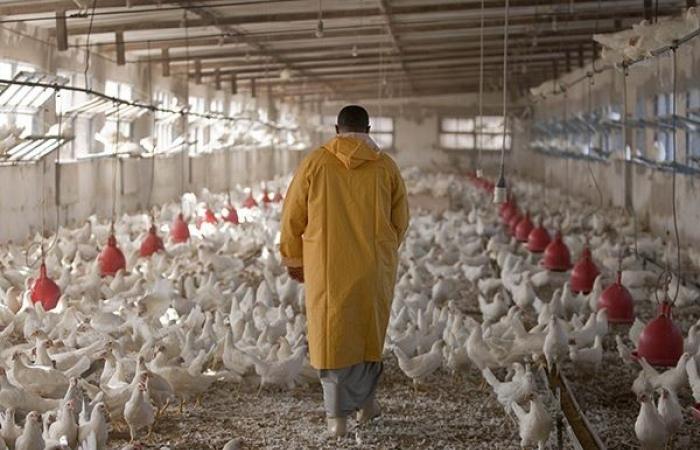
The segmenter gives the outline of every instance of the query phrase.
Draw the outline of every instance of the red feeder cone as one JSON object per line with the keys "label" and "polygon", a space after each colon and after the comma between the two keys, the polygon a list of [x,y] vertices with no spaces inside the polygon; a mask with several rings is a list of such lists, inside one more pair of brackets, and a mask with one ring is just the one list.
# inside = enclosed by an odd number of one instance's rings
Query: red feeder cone
{"label": "red feeder cone", "polygon": [[550,236],[546,228],[540,222],[537,227],[532,230],[528,236],[528,250],[533,253],[540,253],[544,252],[548,245],[550,244],[551,240]]}
{"label": "red feeder cone", "polygon": [[140,247],[140,257],[150,257],[152,254],[165,249],[162,239],[157,235],[155,226],[152,224],[147,234]]}
{"label": "red feeder cone", "polygon": [[568,248],[562,239],[561,233],[558,230],[553,241],[549,243],[544,252],[544,265],[548,270],[562,272],[569,270],[571,266],[570,257],[570,253]]}
{"label": "red feeder cone", "polygon": [[523,216],[519,213],[521,212],[516,212],[515,214],[511,215],[510,219],[509,219],[507,227],[507,231],[510,235],[515,236],[515,234],[516,228],[518,224],[523,218]]}
{"label": "red feeder cone", "polygon": [[46,267],[43,261],[40,267],[40,272],[31,289],[31,299],[33,303],[41,302],[44,310],[48,311],[56,307],[61,294],[60,288],[58,286],[52,279],[48,277]]}
{"label": "red feeder cone", "polygon": [[600,273],[593,260],[589,246],[586,245],[583,250],[580,258],[575,265],[571,274],[570,283],[571,291],[575,293],[582,293],[587,294],[591,291],[596,278]]}
{"label": "red feeder cone", "polygon": [[177,243],[181,243],[185,242],[189,239],[190,235],[188,225],[185,221],[182,213],[179,213],[171,226],[170,231],[170,236],[173,242]]}
{"label": "red feeder cone", "polygon": [[671,367],[676,365],[682,354],[684,349],[684,341],[683,336],[679,328],[672,320],[672,315],[671,304],[666,300],[659,305],[657,317],[647,324],[639,337],[638,346],[635,356],[644,358],[652,365],[656,366]]}
{"label": "red feeder cone", "polygon": [[258,206],[258,204],[253,197],[252,193],[252,189],[248,196],[244,201],[243,203],[243,207],[246,208],[251,209]]}
{"label": "red feeder cone", "polygon": [[273,201],[272,200],[267,189],[264,189],[263,192],[262,201],[265,206],[266,206]]}
{"label": "red feeder cone", "polygon": [[203,217],[199,217],[197,220],[197,228],[201,228],[202,223],[207,223],[215,225],[219,222],[218,221],[216,217],[214,212],[209,208],[206,208]]}
{"label": "red feeder cone", "polygon": [[222,215],[224,220],[233,224],[238,225],[239,223],[239,219],[238,214],[236,209],[233,205],[229,204],[226,209],[227,209],[227,211],[226,215]]}
{"label": "red feeder cone", "polygon": [[531,221],[529,213],[526,213],[525,217],[520,220],[516,227],[515,232],[515,236],[518,241],[523,242],[528,242],[529,235],[534,228],[534,226]]}
{"label": "red feeder cone", "polygon": [[603,291],[598,301],[598,309],[606,309],[609,323],[632,323],[634,320],[634,302],[632,296],[626,288],[621,282],[621,271],[618,271],[616,282]]}
{"label": "red feeder cone", "polygon": [[696,421],[700,421],[700,403],[696,403],[691,409],[692,414]]}
{"label": "red feeder cone", "polygon": [[98,258],[102,277],[109,276],[113,276],[120,270],[126,269],[126,260],[121,250],[117,246],[117,242],[115,237],[113,234],[108,237],[107,245],[103,249]]}
{"label": "red feeder cone", "polygon": [[499,212],[502,219],[506,224],[513,212],[517,211],[517,206],[514,199],[510,198],[500,206]]}

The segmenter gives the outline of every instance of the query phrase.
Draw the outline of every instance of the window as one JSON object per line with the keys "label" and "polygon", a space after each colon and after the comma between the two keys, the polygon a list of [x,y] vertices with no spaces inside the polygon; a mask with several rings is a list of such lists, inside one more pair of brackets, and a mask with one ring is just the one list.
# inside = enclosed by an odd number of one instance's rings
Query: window
{"label": "window", "polygon": [[[174,133],[174,127],[173,114],[160,111],[155,111],[155,140],[156,150],[165,150],[172,144],[175,138]],[[156,91],[154,95],[154,102],[156,106],[167,109],[177,110],[177,99],[172,93],[165,91]]]}
{"label": "window", "polygon": [[370,118],[370,134],[374,141],[383,149],[389,150],[394,148],[394,118],[381,116]]}
{"label": "window", "polygon": [[[213,119],[211,120],[209,141],[212,146],[219,148],[223,147],[228,140],[229,133],[228,132],[228,124],[223,120]],[[225,116],[225,112],[224,101],[221,99],[213,99],[210,103],[210,111],[212,114]]]}
{"label": "window", "polygon": [[324,143],[334,138],[336,134],[335,128],[337,117],[333,115],[326,115],[321,117],[321,124],[320,122],[321,130],[321,138]]}
{"label": "window", "polygon": [[[674,146],[672,130],[666,128],[662,126],[655,131],[654,136],[656,151],[656,155],[653,155],[657,161],[669,161],[673,159]],[[673,96],[669,93],[656,95],[655,106],[655,115],[657,119],[669,118],[673,108]]]}
{"label": "window", "polygon": [[[194,147],[190,147],[190,153],[197,153],[203,149],[206,144],[205,139],[205,131],[207,127],[204,118],[193,115],[188,115],[189,141],[194,143]],[[189,107],[189,112],[200,114],[205,114],[205,99],[201,97],[190,96],[188,101]]]}
{"label": "window", "polygon": [[[646,149],[646,128],[639,126],[635,131],[635,145],[637,154],[641,155],[645,155]],[[646,97],[643,95],[639,95],[635,107],[635,115],[636,119],[646,119],[646,103],[645,105]]]}
{"label": "window", "polygon": [[[11,126],[22,128],[21,137],[26,137],[30,135],[39,133],[38,126],[40,111],[38,110],[33,112],[19,111],[0,111],[0,125]],[[37,70],[33,67],[20,62],[6,61],[0,61],[0,79],[12,79],[21,72],[34,72]]]}
{"label": "window", "polygon": [[[109,96],[118,98],[127,101],[132,101],[132,87],[128,84],[106,79],[105,88],[105,94]],[[116,130],[117,122],[119,122],[119,129],[120,133],[125,139],[131,139],[132,125],[131,121],[123,120],[115,115],[107,118],[102,132],[106,135],[115,131]]]}
{"label": "window", "polygon": [[[458,118],[454,117],[442,118],[440,122],[440,146],[445,149],[456,150],[472,150],[480,148],[484,150],[500,150],[503,146],[503,118],[499,116],[483,116],[472,118]],[[510,147],[511,143],[511,136],[509,131],[505,137],[505,147],[507,151]]]}

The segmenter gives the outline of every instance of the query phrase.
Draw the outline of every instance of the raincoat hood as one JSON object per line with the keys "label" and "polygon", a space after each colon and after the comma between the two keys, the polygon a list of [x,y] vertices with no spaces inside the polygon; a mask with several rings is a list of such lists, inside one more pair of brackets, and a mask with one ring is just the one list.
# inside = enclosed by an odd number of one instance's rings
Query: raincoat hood
{"label": "raincoat hood", "polygon": [[378,146],[368,134],[360,133],[344,133],[339,135],[324,145],[324,148],[338,158],[347,169],[354,169],[359,167],[367,161],[375,161],[379,159],[381,154]]}

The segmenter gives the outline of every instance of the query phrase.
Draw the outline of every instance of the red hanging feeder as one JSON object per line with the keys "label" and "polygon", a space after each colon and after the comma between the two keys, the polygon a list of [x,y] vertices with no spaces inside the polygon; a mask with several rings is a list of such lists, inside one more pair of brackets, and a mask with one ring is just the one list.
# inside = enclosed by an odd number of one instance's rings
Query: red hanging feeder
{"label": "red hanging feeder", "polygon": [[503,223],[507,223],[511,215],[518,210],[517,205],[514,198],[511,197],[505,202],[500,206],[499,212]]}
{"label": "red hanging feeder", "polygon": [[33,303],[41,302],[44,310],[48,311],[56,307],[61,294],[60,288],[58,286],[47,274],[47,270],[44,262],[42,260],[38,278],[35,280],[31,289],[31,299]]}
{"label": "red hanging feeder", "polygon": [[598,301],[598,309],[606,309],[609,323],[632,323],[634,320],[634,302],[630,293],[627,289],[621,282],[621,272],[618,269],[616,281],[603,291]]}
{"label": "red hanging feeder", "polygon": [[529,211],[518,223],[515,229],[515,236],[517,241],[524,242],[528,242],[528,238],[534,226],[530,218]]}
{"label": "red hanging feeder", "polygon": [[239,219],[237,211],[235,207],[231,204],[229,204],[226,208],[226,215],[222,214],[223,220],[231,223],[237,225],[239,224]]}
{"label": "red hanging feeder", "polygon": [[253,198],[252,191],[252,189],[249,193],[248,197],[244,200],[243,205],[244,208],[251,209],[257,207],[258,205],[257,201]]}
{"label": "red hanging feeder", "polygon": [[203,217],[198,217],[197,220],[197,228],[201,228],[202,224],[206,223],[214,225],[216,225],[218,222],[214,212],[209,208],[207,207],[204,212],[204,213]]}
{"label": "red hanging feeder", "polygon": [[164,250],[164,245],[162,240],[157,234],[155,225],[151,225],[151,226],[147,234],[140,247],[140,257],[150,257],[154,253]]}
{"label": "red hanging feeder", "polygon": [[170,231],[170,236],[173,242],[177,243],[181,243],[185,242],[190,238],[190,234],[187,222],[185,221],[182,213],[179,213],[171,226]]}
{"label": "red hanging feeder", "polygon": [[264,207],[268,207],[272,200],[266,187],[263,191],[262,197],[261,200],[264,206]]}
{"label": "red hanging feeder", "polygon": [[693,404],[695,405],[691,407],[691,411],[693,416],[695,419],[695,420],[700,421],[700,403]]}
{"label": "red hanging feeder", "polygon": [[640,334],[637,349],[633,354],[637,357],[642,357],[646,359],[648,363],[655,366],[672,367],[676,365],[682,354],[684,349],[684,339],[680,329],[672,320],[672,304],[667,300],[659,304],[657,317],[647,324]]}
{"label": "red hanging feeder", "polygon": [[126,267],[126,261],[122,251],[118,248],[115,236],[111,234],[108,239],[107,244],[103,249],[98,258],[99,260],[101,275],[102,277],[109,276],[113,276],[120,270],[124,270]]}
{"label": "red hanging feeder", "polygon": [[528,234],[527,243],[528,241],[527,247],[530,252],[535,253],[543,253],[552,240],[546,228],[540,223]]}
{"label": "red hanging feeder", "polygon": [[575,293],[582,293],[587,294],[591,291],[596,278],[600,273],[593,260],[589,246],[587,243],[583,250],[580,258],[575,265],[571,273],[570,284],[571,291]]}
{"label": "red hanging feeder", "polygon": [[515,213],[511,215],[508,221],[507,226],[506,232],[514,236],[517,225],[522,219],[523,217],[518,210]]}
{"label": "red hanging feeder", "polygon": [[560,230],[559,232],[558,230],[553,241],[549,243],[544,252],[544,266],[551,271],[564,272],[570,269],[571,266],[569,249],[563,241]]}

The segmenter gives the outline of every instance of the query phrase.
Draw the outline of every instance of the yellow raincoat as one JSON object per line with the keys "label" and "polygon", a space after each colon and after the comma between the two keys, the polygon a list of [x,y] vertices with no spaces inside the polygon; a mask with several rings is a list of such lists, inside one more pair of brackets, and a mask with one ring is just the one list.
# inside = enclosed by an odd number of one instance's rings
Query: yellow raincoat
{"label": "yellow raincoat", "polygon": [[398,167],[390,157],[380,152],[368,136],[353,133],[338,136],[307,156],[298,169],[286,195],[281,226],[281,252],[284,264],[290,267],[304,267],[310,360],[315,369],[339,369],[363,362],[380,361],[388,323],[397,270],[398,248],[404,237],[408,225],[409,215],[405,186]]}

